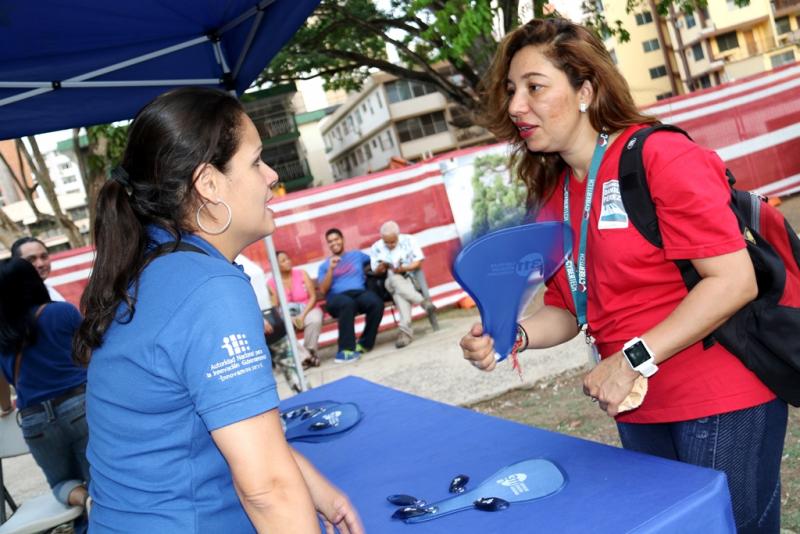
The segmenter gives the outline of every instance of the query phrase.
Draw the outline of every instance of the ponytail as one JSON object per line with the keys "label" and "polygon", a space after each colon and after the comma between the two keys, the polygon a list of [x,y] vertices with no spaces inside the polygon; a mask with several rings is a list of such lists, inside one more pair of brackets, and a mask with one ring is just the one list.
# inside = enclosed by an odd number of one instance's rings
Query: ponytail
{"label": "ponytail", "polygon": [[231,158],[238,148],[243,107],[235,97],[215,89],[189,87],[170,91],[159,96],[141,110],[131,125],[122,164],[100,190],[97,200],[93,230],[96,255],[91,276],[81,299],[81,308],[84,318],[73,341],[74,357],[79,364],[88,364],[92,351],[100,346],[112,321],[130,322],[134,316],[139,278],[148,261],[148,225],[155,225],[170,233],[177,242],[182,232],[194,232],[189,214],[198,203],[193,186],[194,171],[202,164],[211,164],[224,173]]}

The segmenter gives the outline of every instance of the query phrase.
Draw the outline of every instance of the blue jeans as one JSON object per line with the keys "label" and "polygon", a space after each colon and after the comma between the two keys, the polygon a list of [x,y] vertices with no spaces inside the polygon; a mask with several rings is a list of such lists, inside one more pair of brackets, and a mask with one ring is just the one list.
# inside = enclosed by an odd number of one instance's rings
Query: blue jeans
{"label": "blue jeans", "polygon": [[66,400],[54,408],[49,400],[44,403],[45,411],[31,414],[21,418],[19,423],[25,440],[34,459],[44,473],[48,483],[60,500],[66,504],[63,483],[77,481],[89,481],[89,465],[85,454],[88,438],[88,426],[85,413],[85,394],[80,394]]}
{"label": "blue jeans", "polygon": [[722,471],[726,473],[738,534],[757,533],[780,533],[780,502],[781,496],[780,467],[787,424],[788,410],[785,402],[778,399],[752,408],[682,422],[655,424],[616,423],[624,448]]}

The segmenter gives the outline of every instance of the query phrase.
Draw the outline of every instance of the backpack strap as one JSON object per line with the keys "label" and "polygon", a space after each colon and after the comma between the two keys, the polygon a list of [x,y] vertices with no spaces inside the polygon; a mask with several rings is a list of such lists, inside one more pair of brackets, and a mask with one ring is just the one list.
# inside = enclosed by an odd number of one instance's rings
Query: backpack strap
{"label": "backpack strap", "polygon": [[[620,189],[623,205],[631,223],[648,242],[659,248],[663,248],[663,242],[658,223],[658,219],[647,180],[643,159],[643,151],[644,143],[651,134],[660,131],[669,131],[685,135],[688,139],[692,140],[688,133],[673,125],[657,123],[657,124],[638,130],[631,136],[622,151],[619,167],[619,175]],[[682,259],[674,261],[679,270],[686,287],[690,290],[702,279],[689,260]],[[713,338],[709,336],[702,340],[706,349],[714,343]],[[728,171],[728,178],[731,185],[735,180]]]}

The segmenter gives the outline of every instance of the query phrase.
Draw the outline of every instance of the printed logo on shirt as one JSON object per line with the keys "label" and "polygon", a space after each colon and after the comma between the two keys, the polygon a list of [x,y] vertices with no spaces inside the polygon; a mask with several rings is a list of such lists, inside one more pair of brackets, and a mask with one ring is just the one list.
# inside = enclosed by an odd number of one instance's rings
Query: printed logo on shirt
{"label": "printed logo on shirt", "polygon": [[514,494],[516,496],[530,491],[528,487],[525,483],[527,476],[525,473],[516,473],[496,481],[496,483],[509,488]]}
{"label": "printed logo on shirt", "polygon": [[205,374],[207,379],[217,379],[220,383],[249,373],[266,367],[264,363],[268,358],[263,348],[252,350],[245,334],[231,334],[223,337],[223,341],[220,347],[227,352],[227,356],[211,363]]}
{"label": "printed logo on shirt", "polygon": [[250,349],[249,343],[245,334],[233,334],[223,338],[222,348],[226,349],[229,357],[242,354],[249,351]]}
{"label": "printed logo on shirt", "polygon": [[629,225],[629,219],[623,204],[618,180],[609,180],[603,184],[602,199],[602,206],[598,224],[598,229],[612,229],[627,228]]}

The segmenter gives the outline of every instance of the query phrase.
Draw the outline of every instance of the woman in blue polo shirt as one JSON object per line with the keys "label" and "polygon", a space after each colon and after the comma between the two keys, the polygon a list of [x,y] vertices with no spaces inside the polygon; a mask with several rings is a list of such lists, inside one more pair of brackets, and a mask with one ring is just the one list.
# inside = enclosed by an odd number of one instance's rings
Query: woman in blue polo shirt
{"label": "woman in blue polo shirt", "polygon": [[185,88],[164,93],[142,109],[132,123],[122,164],[100,191],[94,228],[97,255],[90,281],[81,301],[86,315],[75,341],[76,357],[89,363],[87,414],[91,433],[88,452],[92,475],[92,532],[146,532],[151,533],[234,532],[306,533],[320,531],[315,507],[331,532],[333,524],[343,532],[363,533],[359,518],[347,498],[286,443],[277,410],[278,400],[260,312],[246,275],[232,261],[245,247],[274,231],[273,213],[267,207],[278,175],[261,161],[262,145],[257,129],[234,97],[213,89]]}
{"label": "woman in blue polo shirt", "polygon": [[89,480],[89,467],[85,454],[88,435],[84,406],[86,371],[72,360],[71,339],[82,319],[74,305],[64,302],[51,302],[48,290],[34,266],[22,258],[13,258],[0,263],[0,369],[0,406],[4,417],[14,412],[10,403],[8,383],[14,384],[17,397],[18,420],[26,443],[58,499],[65,504],[84,506],[88,495],[84,482]]}

